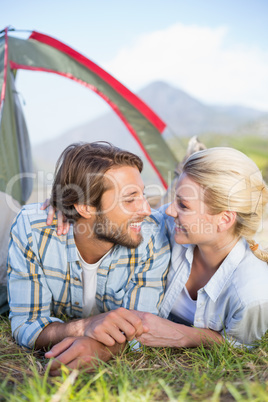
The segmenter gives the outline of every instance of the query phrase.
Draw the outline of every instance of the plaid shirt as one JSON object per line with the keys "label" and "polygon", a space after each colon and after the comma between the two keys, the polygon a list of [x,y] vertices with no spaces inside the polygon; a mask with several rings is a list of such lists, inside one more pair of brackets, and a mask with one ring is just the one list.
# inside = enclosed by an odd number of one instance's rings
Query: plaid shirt
{"label": "plaid shirt", "polygon": [[[81,267],[74,239],[73,226],[67,235],[58,236],[56,230],[57,222],[56,217],[51,226],[46,226],[47,211],[40,211],[40,204],[32,204],[24,207],[18,215],[11,229],[11,237],[9,246],[8,267],[8,290],[12,333],[18,344],[32,349],[38,336],[45,326],[55,321],[62,321],[54,316],[65,314],[72,318],[82,318],[82,286]],[[159,307],[163,298],[166,279],[170,258],[170,245],[162,213],[154,211],[142,224],[142,232],[144,240],[138,248],[130,249],[120,246],[114,246],[112,250],[104,259],[99,266],[97,274],[97,283],[96,302],[99,310],[103,312],[122,307],[158,314]]]}

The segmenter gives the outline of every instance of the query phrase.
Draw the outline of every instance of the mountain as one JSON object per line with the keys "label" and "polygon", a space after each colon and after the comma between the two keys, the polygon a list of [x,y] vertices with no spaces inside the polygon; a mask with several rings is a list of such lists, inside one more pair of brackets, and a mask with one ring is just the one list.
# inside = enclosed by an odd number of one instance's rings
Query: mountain
{"label": "mountain", "polygon": [[235,105],[229,106],[207,105],[192,97],[183,91],[173,87],[163,82],[154,82],[139,92],[139,96],[165,121],[177,136],[189,137],[195,135],[200,135],[208,132],[225,133],[229,133],[235,130],[242,125],[246,124],[263,116],[264,112],[245,107]]}
{"label": "mountain", "polygon": [[[238,135],[244,132],[242,127],[251,127],[251,129],[261,126],[263,135],[268,135],[267,124],[261,124],[262,121],[267,122],[268,113],[236,105],[230,106],[208,105],[203,103],[177,88],[171,86],[164,82],[153,82],[141,90],[137,95],[143,100],[165,121],[176,136],[181,137],[189,137],[206,133],[230,134],[234,132]],[[141,150],[124,125],[114,112],[108,112],[102,116],[79,126],[68,131],[54,139],[35,146],[33,152],[35,163],[38,170],[43,170],[46,172],[53,172],[55,163],[60,154],[65,147],[71,143],[79,141],[92,141],[103,140],[111,142],[116,145],[129,150],[142,156]],[[147,173],[150,177],[154,177],[154,172]]]}

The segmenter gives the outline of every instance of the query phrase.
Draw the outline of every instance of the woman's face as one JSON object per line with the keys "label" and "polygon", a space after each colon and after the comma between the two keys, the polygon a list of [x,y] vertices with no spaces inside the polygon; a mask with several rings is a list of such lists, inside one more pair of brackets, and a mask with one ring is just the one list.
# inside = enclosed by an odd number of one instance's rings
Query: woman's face
{"label": "woman's face", "polygon": [[166,210],[167,215],[174,217],[175,223],[175,231],[174,233],[175,241],[180,244],[195,244],[200,245],[205,244],[209,244],[217,239],[218,227],[218,221],[219,215],[213,215],[209,214],[207,206],[204,201],[204,190],[188,176],[184,172],[180,177],[177,185],[175,199],[173,203]]}

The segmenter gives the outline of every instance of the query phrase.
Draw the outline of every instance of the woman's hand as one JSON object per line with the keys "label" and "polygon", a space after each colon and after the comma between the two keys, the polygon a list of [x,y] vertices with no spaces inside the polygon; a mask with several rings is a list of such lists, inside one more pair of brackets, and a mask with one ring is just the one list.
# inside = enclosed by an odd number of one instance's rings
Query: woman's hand
{"label": "woman's hand", "polygon": [[183,340],[184,336],[183,329],[184,325],[176,324],[166,319],[162,318],[150,313],[142,312],[135,311],[142,321],[143,325],[149,328],[149,331],[136,338],[139,342],[146,346],[161,347],[183,347]]}
{"label": "woman's hand", "polygon": [[150,313],[134,311],[141,319],[143,325],[149,328],[149,331],[136,338],[141,343],[147,346],[158,347],[196,347],[202,344],[207,345],[214,343],[221,343],[224,339],[219,333],[207,328],[200,328],[190,327],[180,324],[178,324]]}
{"label": "woman's hand", "polygon": [[[70,225],[68,221],[61,211],[57,211],[57,235],[63,235],[67,234],[70,228]],[[53,221],[54,216],[56,212],[56,209],[51,206],[50,205],[50,200],[48,199],[47,198],[41,206],[41,210],[46,210],[44,209],[48,208],[47,221],[46,220],[47,225],[51,225]]]}

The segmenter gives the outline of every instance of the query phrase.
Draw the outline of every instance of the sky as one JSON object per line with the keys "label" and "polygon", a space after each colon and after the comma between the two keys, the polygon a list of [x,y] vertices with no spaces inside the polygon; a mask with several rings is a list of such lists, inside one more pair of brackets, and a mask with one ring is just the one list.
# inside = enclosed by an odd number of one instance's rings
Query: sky
{"label": "sky", "polygon": [[[35,30],[53,37],[69,45],[102,67],[135,93],[153,81],[162,80],[207,104],[238,104],[268,111],[268,0],[107,0],[33,0],[0,0],[1,12],[1,29],[11,26],[19,30]],[[37,144],[53,138],[110,110],[109,106],[93,92],[65,78],[46,73],[19,71],[17,77],[17,87],[24,110],[32,144]],[[22,38],[29,34],[15,33]]]}

